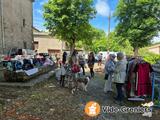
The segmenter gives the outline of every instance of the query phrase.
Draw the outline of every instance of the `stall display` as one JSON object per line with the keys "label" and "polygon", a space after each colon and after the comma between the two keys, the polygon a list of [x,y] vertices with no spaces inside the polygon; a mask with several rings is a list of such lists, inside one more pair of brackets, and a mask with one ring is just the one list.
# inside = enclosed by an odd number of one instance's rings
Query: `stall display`
{"label": "stall display", "polygon": [[127,96],[130,97],[138,97],[151,96],[152,92],[152,87],[150,75],[153,70],[150,64],[141,59],[139,59],[135,58],[137,59],[132,59],[132,60],[128,62],[127,75],[128,76],[127,79],[126,83],[127,83],[126,87],[127,91]]}
{"label": "stall display", "polygon": [[[48,72],[54,69],[54,63],[49,58],[45,58],[44,56],[39,57],[35,56],[36,57],[31,57],[31,55],[27,55],[26,52],[21,51],[23,52],[18,51],[20,52],[17,53],[22,53],[22,55],[20,54],[15,54],[13,55],[15,56],[10,59],[6,59],[3,61],[3,65],[5,68],[4,73],[4,77],[6,81],[11,82],[22,82],[27,81],[34,77],[36,77],[40,75]],[[26,54],[24,55],[23,53],[24,53]]]}

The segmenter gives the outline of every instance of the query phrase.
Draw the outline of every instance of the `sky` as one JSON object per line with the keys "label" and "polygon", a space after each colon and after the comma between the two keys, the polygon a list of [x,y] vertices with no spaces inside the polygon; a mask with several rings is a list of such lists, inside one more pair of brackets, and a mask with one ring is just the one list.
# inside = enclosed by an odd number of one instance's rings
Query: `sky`
{"label": "sky", "polygon": [[[107,35],[108,31],[108,19],[109,13],[112,13],[113,14],[115,10],[119,0],[94,0],[94,5],[96,9],[97,13],[95,18],[91,20],[90,21],[91,24],[95,27],[99,29],[101,29],[105,31]],[[44,26],[45,20],[44,22],[43,15],[43,7],[44,3],[48,2],[48,0],[35,0],[35,2],[33,4],[33,26],[41,31],[41,30],[45,31],[47,29]],[[118,23],[119,22],[115,19],[117,18],[111,17],[111,23],[110,27],[111,31],[113,31]],[[154,37],[153,40],[155,42],[160,42],[160,31],[158,37]]]}
{"label": "sky", "polygon": [[[94,0],[94,5],[97,11],[96,17],[94,19],[90,20],[90,23],[95,27],[99,29],[100,29],[104,30],[107,34],[108,30],[108,17],[110,12],[112,13],[114,12],[116,7],[118,3],[118,0]],[[44,22],[43,15],[43,4],[47,2],[49,0],[35,0],[35,2],[33,4],[33,23],[34,27],[35,27],[40,30],[46,30],[44,26],[45,20]],[[111,20],[111,28],[110,26],[111,31],[113,31],[117,23],[118,23],[115,18],[112,17]]]}

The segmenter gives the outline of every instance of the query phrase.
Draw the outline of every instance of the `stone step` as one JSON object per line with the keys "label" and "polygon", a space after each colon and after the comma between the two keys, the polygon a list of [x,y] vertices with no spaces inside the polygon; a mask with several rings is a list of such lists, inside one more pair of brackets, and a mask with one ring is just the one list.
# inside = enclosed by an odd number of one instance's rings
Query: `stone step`
{"label": "stone step", "polygon": [[14,87],[27,88],[35,86],[35,85],[48,80],[49,78],[55,74],[55,70],[53,71],[51,71],[45,74],[39,76],[26,82],[0,82],[0,87]]}

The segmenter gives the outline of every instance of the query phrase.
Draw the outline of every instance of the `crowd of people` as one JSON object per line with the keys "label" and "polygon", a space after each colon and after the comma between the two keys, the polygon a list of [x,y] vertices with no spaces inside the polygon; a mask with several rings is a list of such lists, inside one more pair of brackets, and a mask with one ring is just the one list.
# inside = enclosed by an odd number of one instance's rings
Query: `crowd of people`
{"label": "crowd of people", "polygon": [[[69,63],[72,67],[74,67],[72,66],[79,67],[77,71],[77,72],[81,70],[82,70],[83,75],[87,74],[85,73],[85,69],[87,66],[88,65],[89,70],[90,68],[90,73],[91,77],[94,77],[94,71],[95,57],[93,52],[90,52],[88,55],[87,61],[85,58],[85,55],[81,54],[78,54],[78,53],[75,49],[72,54],[70,56],[66,54],[68,53],[65,52],[63,53],[62,58],[62,62],[60,62],[61,66],[63,63],[63,65],[67,63],[68,65]],[[75,72],[76,74],[76,69]],[[73,71],[74,73],[74,70]]]}
{"label": "crowd of people", "polygon": [[65,75],[66,73],[65,66],[67,65],[71,67],[72,75],[75,78],[77,78],[77,75],[80,74],[83,76],[87,75],[86,74],[86,71],[85,70],[88,64],[88,68],[90,69],[90,75],[93,79],[94,75],[94,71],[95,57],[93,52],[90,52],[88,55],[87,60],[84,54],[80,53],[79,53],[75,50],[71,53],[73,54],[68,55],[67,52],[63,52],[62,59],[62,61],[56,61],[61,64],[59,64],[60,66],[60,84],[63,88],[64,86]]}
{"label": "crowd of people", "polygon": [[[113,82],[116,87],[117,95],[114,99],[116,99],[114,100],[121,103],[124,99],[127,94],[130,94],[129,92],[127,93],[125,89],[126,89],[125,87],[127,79],[127,78],[131,78],[126,76],[128,76],[131,70],[133,70],[131,71],[136,70],[131,68],[136,65],[129,65],[123,52],[119,52],[116,54],[107,54],[105,61],[103,61],[105,67],[104,68],[104,79],[106,80],[104,86],[104,92],[105,94],[109,93],[113,91],[113,90],[112,86]],[[65,52],[63,53],[62,60],[62,64],[60,65],[63,65],[67,63],[71,65],[72,72],[75,73],[79,73],[81,69],[83,75],[85,76],[86,75],[85,68],[88,66],[90,73],[91,78],[94,78],[95,74],[94,70],[95,63],[97,63],[98,67],[102,68],[102,55],[103,54],[99,53],[97,59],[95,56],[93,52],[89,52],[87,60],[83,54],[78,54],[78,53],[75,49],[72,54],[68,57],[67,53]],[[127,86],[129,90],[127,91],[131,91],[131,93],[132,93],[136,91],[137,90],[139,91],[139,89],[138,89],[141,84],[141,82],[145,82],[145,84],[150,85],[149,83],[150,83],[149,79],[146,81],[139,78],[139,79],[133,79],[127,81],[129,81]],[[133,83],[134,83],[137,82],[136,87],[138,88],[135,90],[133,92],[132,87],[135,87],[135,84],[132,84]],[[150,88],[145,86],[144,86],[145,87],[144,89]],[[143,76],[140,74],[139,74],[139,77]],[[141,69],[141,71],[146,71],[142,69]],[[146,73],[147,76],[150,73]],[[146,93],[151,93],[149,92],[143,92]],[[62,78],[64,79],[64,75]],[[129,84],[131,81],[131,86],[130,84]],[[139,71],[138,69],[137,71]],[[129,72],[127,72],[128,70]]]}
{"label": "crowd of people", "polygon": [[117,53],[117,61],[115,61],[116,56],[114,54],[110,54],[108,60],[106,61],[105,68],[105,75],[106,83],[105,81],[104,91],[105,93],[113,91],[112,90],[112,82],[116,84],[117,93],[117,97],[114,98],[115,100],[120,102],[122,101],[124,97],[123,86],[125,82],[126,78],[126,74],[127,62],[124,58],[124,54],[122,52],[118,52],[120,53]]}

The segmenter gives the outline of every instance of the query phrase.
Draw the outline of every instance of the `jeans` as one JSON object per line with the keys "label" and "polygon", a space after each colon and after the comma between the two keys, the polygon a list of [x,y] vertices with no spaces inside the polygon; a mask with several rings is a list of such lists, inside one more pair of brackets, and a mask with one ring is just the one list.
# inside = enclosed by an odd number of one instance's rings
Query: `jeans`
{"label": "jeans", "polygon": [[83,64],[80,64],[81,67],[83,71],[83,75],[85,75],[85,69]]}
{"label": "jeans", "polygon": [[122,101],[124,97],[124,95],[122,89],[122,88],[124,84],[122,83],[116,83],[117,93],[117,97],[115,98],[119,101]]}
{"label": "jeans", "polygon": [[90,71],[91,77],[94,77],[94,73],[93,68],[90,68]]}
{"label": "jeans", "polygon": [[65,75],[61,75],[60,82],[60,84],[63,88],[65,85],[64,86]]}
{"label": "jeans", "polygon": [[112,76],[114,75],[110,74],[109,73],[108,78],[109,79],[105,80],[104,92],[111,91],[112,91]]}

